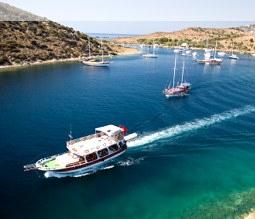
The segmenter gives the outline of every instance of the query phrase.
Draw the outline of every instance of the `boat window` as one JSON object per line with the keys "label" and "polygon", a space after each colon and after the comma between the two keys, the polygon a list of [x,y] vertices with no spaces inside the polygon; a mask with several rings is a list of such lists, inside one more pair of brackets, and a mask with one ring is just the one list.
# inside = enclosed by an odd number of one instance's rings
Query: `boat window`
{"label": "boat window", "polygon": [[81,156],[80,155],[79,160],[80,162],[84,162],[85,160],[85,158]]}
{"label": "boat window", "polygon": [[109,149],[112,153],[113,152],[119,149],[117,144],[115,144],[111,146],[110,145]]}
{"label": "boat window", "polygon": [[120,133],[116,135],[115,136],[115,141],[119,141],[123,139],[123,135],[124,134]]}
{"label": "boat window", "polygon": [[125,144],[125,143],[120,141],[118,144],[119,144],[120,148],[124,146]]}
{"label": "boat window", "polygon": [[97,159],[97,157],[96,153],[93,153],[86,156],[87,163],[88,162],[89,162],[93,161]]}
{"label": "boat window", "polygon": [[98,150],[98,155],[100,158],[105,156],[109,154],[109,152],[107,148],[103,149],[99,151]]}

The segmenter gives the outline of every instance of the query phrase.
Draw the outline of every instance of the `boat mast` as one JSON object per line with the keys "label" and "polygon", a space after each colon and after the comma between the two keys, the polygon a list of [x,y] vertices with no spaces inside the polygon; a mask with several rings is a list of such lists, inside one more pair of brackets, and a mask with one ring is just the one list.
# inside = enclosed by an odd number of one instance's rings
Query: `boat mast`
{"label": "boat mast", "polygon": [[175,58],[175,62],[174,69],[173,82],[173,89],[175,85],[175,79],[176,65],[176,56]]}
{"label": "boat mast", "polygon": [[217,46],[217,42],[216,40],[216,44],[214,52],[214,60],[216,57],[216,50]]}
{"label": "boat mast", "polygon": [[90,41],[88,41],[89,53],[89,59],[91,56],[90,45]]}
{"label": "boat mast", "polygon": [[153,55],[155,55],[155,49],[154,38],[153,41]]}
{"label": "boat mast", "polygon": [[103,40],[101,38],[101,43],[102,55],[102,61],[104,61],[103,52]]}
{"label": "boat mast", "polygon": [[181,85],[183,82],[184,76],[184,72],[185,66],[184,68],[185,64],[185,61],[183,61],[182,74]]}

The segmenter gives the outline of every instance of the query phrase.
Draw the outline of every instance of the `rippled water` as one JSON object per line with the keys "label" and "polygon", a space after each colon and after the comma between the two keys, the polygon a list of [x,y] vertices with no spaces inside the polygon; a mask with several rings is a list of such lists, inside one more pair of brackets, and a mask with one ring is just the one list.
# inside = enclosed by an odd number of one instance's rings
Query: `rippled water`
{"label": "rippled water", "polygon": [[[1,211],[5,218],[154,218],[235,218],[255,206],[255,164],[255,94],[255,57],[241,55],[238,61],[225,59],[221,66],[198,65],[191,57],[178,56],[178,64],[177,77],[180,78],[182,62],[185,58],[188,79],[193,85],[190,95],[182,98],[166,99],[161,92],[172,76],[172,70],[174,62],[173,50],[159,49],[159,59],[145,59],[140,55],[121,57],[115,57],[110,68],[97,68],[85,66],[78,62],[45,65],[11,70],[0,70],[0,83],[1,165]],[[140,136],[129,144],[129,150],[116,160],[89,174],[80,173],[73,176],[61,177],[40,172],[23,173],[23,164],[35,161],[39,158],[64,151],[71,123],[74,137],[80,137],[94,132],[95,127],[111,124],[128,126],[129,132],[137,132]]]}

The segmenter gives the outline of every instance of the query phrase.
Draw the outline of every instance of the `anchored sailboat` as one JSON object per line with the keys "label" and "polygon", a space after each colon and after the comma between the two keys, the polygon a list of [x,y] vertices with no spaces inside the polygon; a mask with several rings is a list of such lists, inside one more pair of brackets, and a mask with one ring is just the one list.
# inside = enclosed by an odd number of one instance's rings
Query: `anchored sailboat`
{"label": "anchored sailboat", "polygon": [[238,60],[239,58],[237,55],[233,54],[233,42],[232,45],[232,54],[228,56],[230,58],[228,59],[233,59]]}
{"label": "anchored sailboat", "polygon": [[204,57],[206,58],[202,60],[198,59],[197,60],[198,63],[203,64],[220,64],[224,61],[222,60],[224,59],[216,58],[216,53],[217,55],[216,50],[217,46],[217,42],[216,40],[216,45],[214,51],[214,57],[212,58],[208,57]]}
{"label": "anchored sailboat", "polygon": [[96,58],[92,58],[91,55],[90,46],[90,42],[88,42],[89,50],[89,57],[84,60],[83,61],[84,64],[89,66],[104,67],[108,67],[110,65],[110,61],[106,60],[104,60],[103,44],[102,40],[101,42],[101,50],[102,52],[101,59]]}
{"label": "anchored sailboat", "polygon": [[172,97],[177,97],[187,95],[191,87],[191,84],[184,81],[185,64],[184,60],[183,63],[182,72],[181,83],[179,85],[175,86],[176,68],[176,57],[175,59],[174,70],[172,84],[172,88],[170,82],[167,88],[163,90],[163,95],[164,93],[167,98]]}
{"label": "anchored sailboat", "polygon": [[148,58],[158,58],[158,56],[155,52],[156,44],[155,45],[153,40],[153,47],[152,45],[153,49],[153,53],[152,54],[150,53],[144,54],[143,57]]}

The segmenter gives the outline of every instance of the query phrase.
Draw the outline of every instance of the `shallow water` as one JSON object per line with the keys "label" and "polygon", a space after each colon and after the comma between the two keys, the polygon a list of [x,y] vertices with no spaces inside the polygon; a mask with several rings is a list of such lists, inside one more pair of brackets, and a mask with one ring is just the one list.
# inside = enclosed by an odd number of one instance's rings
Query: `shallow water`
{"label": "shallow water", "polygon": [[[254,93],[255,85],[255,57],[243,55],[236,61],[225,59],[221,66],[210,66],[197,64],[191,57],[178,56],[178,64],[177,77],[180,78],[182,61],[185,59],[187,71],[186,75],[193,86],[190,95],[182,98],[166,99],[161,92],[172,76],[172,70],[174,62],[173,50],[159,49],[159,59],[145,59],[140,55],[121,57],[115,57],[110,68],[98,68],[85,66],[78,62],[53,64],[10,70],[1,70],[0,83],[1,165],[1,211],[5,218],[156,218],[235,218],[255,206],[255,169],[254,165],[255,157],[255,97]],[[139,137],[134,141],[130,142],[128,151],[113,162],[89,174],[80,173],[74,176],[61,177],[37,172],[23,173],[23,164],[35,161],[39,158],[64,151],[71,123],[74,137],[80,137],[94,132],[94,128],[108,124],[125,125],[130,133],[138,131]]]}

